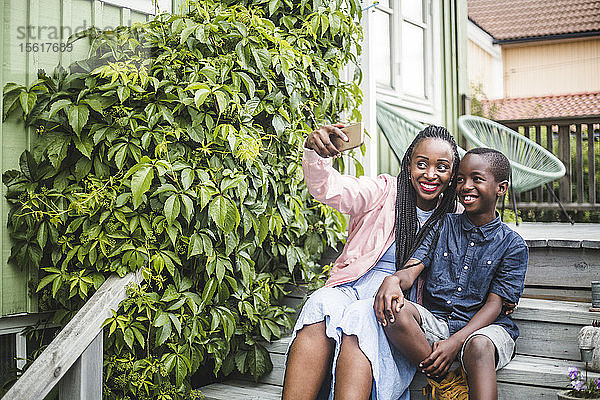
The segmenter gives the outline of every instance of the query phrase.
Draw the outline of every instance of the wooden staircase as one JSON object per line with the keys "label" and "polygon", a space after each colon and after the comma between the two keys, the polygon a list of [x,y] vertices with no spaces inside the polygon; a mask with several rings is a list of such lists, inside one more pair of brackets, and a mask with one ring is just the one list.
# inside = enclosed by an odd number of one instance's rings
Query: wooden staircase
{"label": "wooden staircase", "polygon": [[[600,313],[589,312],[591,298],[590,281],[600,279],[600,225],[582,224],[571,227],[567,224],[523,224],[518,230],[528,243],[530,254],[525,293],[513,315],[521,331],[521,335],[516,344],[516,357],[498,373],[499,398],[503,400],[523,399],[534,400],[557,399],[556,392],[567,387],[569,382],[567,371],[569,366],[577,366],[583,370],[577,342],[577,334],[581,328],[600,318]],[[285,366],[285,354],[290,338],[286,337],[268,345],[273,364],[273,371],[255,383],[240,377],[200,388],[207,400],[225,400],[246,399],[267,400],[280,398]],[[420,390],[426,383],[423,375],[418,373],[411,385],[411,400],[425,399]],[[589,373],[589,377],[600,377],[599,373]],[[298,302],[297,296],[287,300]]]}

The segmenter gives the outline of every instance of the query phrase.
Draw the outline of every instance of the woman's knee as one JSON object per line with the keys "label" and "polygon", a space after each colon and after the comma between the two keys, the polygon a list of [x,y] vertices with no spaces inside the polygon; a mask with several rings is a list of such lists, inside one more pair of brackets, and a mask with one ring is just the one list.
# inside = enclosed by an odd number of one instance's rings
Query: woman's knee
{"label": "woman's knee", "polygon": [[326,315],[330,315],[330,313],[334,313],[343,308],[348,304],[347,297],[336,288],[322,287],[310,295],[303,307],[314,310],[321,310]]}
{"label": "woman's knee", "polygon": [[463,356],[463,361],[466,367],[469,365],[479,364],[483,362],[495,364],[495,347],[492,341],[487,336],[481,335],[475,335],[468,340],[465,346]]}

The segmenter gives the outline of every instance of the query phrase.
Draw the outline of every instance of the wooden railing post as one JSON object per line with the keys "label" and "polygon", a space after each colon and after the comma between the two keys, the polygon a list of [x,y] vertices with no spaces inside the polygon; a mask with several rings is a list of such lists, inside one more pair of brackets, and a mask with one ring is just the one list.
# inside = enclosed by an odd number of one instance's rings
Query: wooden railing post
{"label": "wooden railing post", "polygon": [[561,124],[559,127],[558,138],[559,144],[558,153],[558,157],[563,163],[566,169],[565,177],[560,178],[559,183],[559,197],[562,202],[566,203],[570,203],[572,200],[571,177],[571,156],[570,149],[571,151],[569,125],[567,124]]}
{"label": "wooden railing post", "polygon": [[[68,372],[74,375],[64,383],[65,387],[61,392],[66,393],[70,390],[71,383],[76,386],[78,381],[88,381],[87,376],[95,379],[89,387],[97,387],[99,373],[101,385],[102,361],[98,362],[98,352],[102,353],[102,326],[105,320],[112,315],[112,310],[118,309],[120,302],[127,297],[127,285],[132,284],[139,284],[142,280],[141,271],[129,273],[121,278],[115,274],[109,277],[84,305],[16,382],[4,396],[2,400],[43,400],[46,396],[61,380]],[[68,399],[101,399],[101,386],[97,397],[83,393],[86,397],[68,397]],[[70,372],[74,364],[80,365]],[[82,374],[80,378],[76,378],[78,374]],[[88,386],[81,388],[87,390]],[[93,368],[99,368],[98,372]]]}
{"label": "wooden railing post", "polygon": [[594,128],[594,124],[590,123],[587,124],[588,146],[588,179],[589,203],[594,204],[596,203],[596,191],[595,184],[596,186],[595,173],[596,166],[595,161],[595,145]]}
{"label": "wooden railing post", "polygon": [[103,361],[103,333],[101,330],[95,338],[69,370],[63,377],[59,384],[59,400],[97,400],[102,399],[102,383]]}

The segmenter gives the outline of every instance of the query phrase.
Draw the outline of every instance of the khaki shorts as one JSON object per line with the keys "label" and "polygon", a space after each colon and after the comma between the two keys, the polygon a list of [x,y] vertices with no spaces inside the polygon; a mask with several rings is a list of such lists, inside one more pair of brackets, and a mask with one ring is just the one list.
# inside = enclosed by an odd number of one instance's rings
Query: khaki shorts
{"label": "khaki shorts", "polygon": [[[497,358],[496,371],[507,365],[514,355],[515,345],[514,341],[505,329],[498,325],[491,324],[478,330],[469,335],[465,341],[460,352],[459,357],[462,364],[464,350],[466,345],[471,338],[476,335],[482,335],[488,337],[493,343],[496,349]],[[439,319],[423,306],[406,300],[408,302],[415,306],[419,313],[421,318],[421,327],[425,334],[426,338],[431,345],[435,342],[446,339],[450,337],[448,324],[443,320]]]}

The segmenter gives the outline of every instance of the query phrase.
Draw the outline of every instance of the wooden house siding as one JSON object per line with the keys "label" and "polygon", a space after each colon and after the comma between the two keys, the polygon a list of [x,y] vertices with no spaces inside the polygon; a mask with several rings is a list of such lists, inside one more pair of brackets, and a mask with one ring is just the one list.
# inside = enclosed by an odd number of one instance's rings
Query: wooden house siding
{"label": "wooden house siding", "polygon": [[[86,58],[90,42],[84,39],[77,41],[73,46],[72,51],[27,51],[26,43],[65,43],[70,32],[80,31],[91,26],[103,29],[145,21],[150,18],[150,14],[96,0],[5,0],[0,7],[0,19],[2,26],[0,32],[1,54],[0,83],[3,88],[7,82],[30,83],[36,79],[38,69],[43,68],[50,74],[58,64],[67,66],[73,61]],[[11,242],[6,228],[8,212],[8,205],[4,197],[6,189],[2,184],[2,199],[0,199],[0,317],[15,314],[37,312],[36,298],[28,295],[28,283],[31,278],[35,281],[37,271],[28,271],[17,265],[8,264],[11,248]],[[0,125],[0,165],[3,171],[18,168],[18,161],[23,150],[31,148],[32,132],[26,132],[20,120],[12,117]],[[178,10],[182,0],[172,0],[172,11]]]}
{"label": "wooden house siding", "polygon": [[504,69],[504,85],[505,97],[513,98],[600,91],[600,75],[598,71],[598,65],[600,58],[600,38],[596,37],[589,39],[565,40],[550,42],[535,42],[502,46]]}

